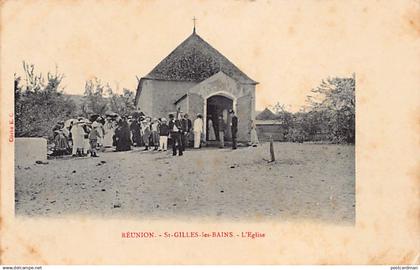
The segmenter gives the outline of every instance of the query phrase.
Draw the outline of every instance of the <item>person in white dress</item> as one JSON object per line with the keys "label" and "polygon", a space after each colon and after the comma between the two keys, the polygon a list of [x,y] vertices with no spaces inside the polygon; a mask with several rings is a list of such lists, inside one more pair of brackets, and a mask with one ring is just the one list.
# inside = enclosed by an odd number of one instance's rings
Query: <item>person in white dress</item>
{"label": "person in white dress", "polygon": [[109,148],[112,147],[113,143],[113,137],[115,133],[115,126],[111,118],[107,118],[104,127],[104,134],[103,145],[105,148]]}
{"label": "person in white dress", "polygon": [[211,141],[215,141],[216,139],[213,123],[212,119],[210,118],[209,117],[208,124],[208,140]]}
{"label": "person in white dress", "polygon": [[99,135],[98,139],[97,140],[97,144],[99,148],[103,147],[104,133],[105,132],[104,129],[102,122],[102,118],[100,116],[99,118],[95,120],[92,124],[92,129],[94,125],[95,126]]}
{"label": "person in white dress", "polygon": [[71,129],[73,145],[72,152],[72,156],[81,156],[83,155],[84,141],[84,131],[82,125],[83,124],[82,119],[81,119],[74,123]]}
{"label": "person in white dress", "polygon": [[82,125],[83,130],[84,134],[84,142],[83,153],[85,156],[89,154],[91,150],[91,147],[89,139],[89,134],[91,129],[90,124],[91,126],[91,122],[90,121],[86,119]]}
{"label": "person in white dress", "polygon": [[258,136],[257,134],[255,121],[252,121],[251,124],[250,136],[251,138],[251,146],[256,147],[257,147],[259,143]]}
{"label": "person in white dress", "polygon": [[199,114],[198,113],[197,118],[194,122],[193,126],[194,136],[194,147],[195,149],[200,148],[201,142],[201,134],[203,130],[203,122],[201,114]]}

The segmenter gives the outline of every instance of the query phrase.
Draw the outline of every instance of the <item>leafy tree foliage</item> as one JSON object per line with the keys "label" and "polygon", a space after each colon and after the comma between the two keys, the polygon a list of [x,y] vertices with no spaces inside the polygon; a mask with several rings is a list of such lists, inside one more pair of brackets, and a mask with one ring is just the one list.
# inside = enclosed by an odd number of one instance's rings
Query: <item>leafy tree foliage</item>
{"label": "leafy tree foliage", "polygon": [[108,104],[108,100],[103,96],[110,88],[109,84],[104,85],[98,78],[94,78],[94,79],[86,81],[85,85],[85,89],[83,99],[81,106],[81,111],[84,117],[88,117],[92,114],[104,115],[109,108]]}
{"label": "leafy tree foliage", "polygon": [[15,132],[17,137],[44,137],[50,139],[53,137],[52,129],[57,122],[66,120],[81,115],[88,118],[93,114],[104,115],[110,110],[121,115],[126,115],[131,114],[135,111],[134,100],[135,96],[134,92],[128,89],[124,89],[122,94],[116,94],[108,83],[104,84],[97,78],[89,80],[85,83],[85,91],[79,108],[71,98],[63,93],[62,81],[65,76],[57,70],[53,73],[48,72],[46,77],[41,73],[36,73],[34,65],[23,62],[24,77],[19,76],[15,74],[14,83],[15,105]]}
{"label": "leafy tree foliage", "polygon": [[327,80],[323,80],[319,86],[312,90],[312,92],[315,96],[309,97],[310,106],[311,110],[317,114],[319,123],[317,126],[322,131],[329,131],[330,140],[334,142],[340,142],[355,143],[355,81],[354,77],[350,78],[335,78],[328,78]]}
{"label": "leafy tree foliage", "polygon": [[122,94],[116,94],[112,88],[109,83],[103,84],[99,79],[95,78],[95,79],[87,81],[85,85],[85,90],[81,107],[82,114],[86,117],[92,114],[104,115],[108,112],[111,111],[120,115],[128,115],[135,111],[134,101],[135,97],[134,92],[128,89],[124,88]]}
{"label": "leafy tree foliage", "polygon": [[112,111],[120,115],[131,115],[136,109],[134,105],[135,96],[134,92],[128,89],[124,88],[123,90],[123,94],[119,95],[114,93],[113,92],[110,88],[108,93],[110,97],[110,107]]}
{"label": "leafy tree foliage", "polygon": [[355,78],[342,78],[334,77],[322,81],[320,85],[311,90],[311,94],[307,98],[307,106],[303,108],[298,113],[292,113],[287,110],[285,105],[278,103],[270,108],[277,114],[277,119],[285,132],[285,136],[284,140],[297,142],[310,141],[325,139],[335,143],[355,143]]}
{"label": "leafy tree foliage", "polygon": [[52,138],[52,127],[59,121],[71,117],[76,109],[75,103],[63,94],[63,87],[60,85],[65,75],[58,73],[58,69],[53,73],[48,72],[46,79],[42,73],[36,74],[34,65],[23,62],[24,78],[15,74],[14,83],[15,105],[15,135],[18,137],[39,137]]}

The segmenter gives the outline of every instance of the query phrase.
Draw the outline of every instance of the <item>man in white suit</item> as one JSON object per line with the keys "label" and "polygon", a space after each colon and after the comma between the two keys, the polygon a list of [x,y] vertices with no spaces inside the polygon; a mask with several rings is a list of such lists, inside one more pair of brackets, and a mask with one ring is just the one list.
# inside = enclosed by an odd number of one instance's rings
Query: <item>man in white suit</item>
{"label": "man in white suit", "polygon": [[201,114],[198,114],[196,120],[195,120],[193,125],[194,137],[194,148],[196,149],[200,148],[201,142],[201,134],[203,130],[203,122]]}

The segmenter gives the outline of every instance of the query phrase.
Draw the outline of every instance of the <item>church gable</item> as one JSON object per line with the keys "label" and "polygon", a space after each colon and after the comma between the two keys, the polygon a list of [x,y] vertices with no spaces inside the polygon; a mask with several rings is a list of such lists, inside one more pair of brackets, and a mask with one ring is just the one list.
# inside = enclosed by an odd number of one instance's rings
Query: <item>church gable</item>
{"label": "church gable", "polygon": [[207,79],[196,85],[188,90],[188,93],[192,93],[197,94],[203,97],[209,96],[220,91],[227,92],[236,97],[244,95],[243,90],[240,86],[237,81],[220,71],[211,77]]}
{"label": "church gable", "polygon": [[143,78],[160,80],[183,81],[199,82],[208,78],[221,71],[241,83],[248,84],[256,84],[256,82],[251,79],[219,52],[194,32],[194,33],[183,42],[163,60],[146,76]]}

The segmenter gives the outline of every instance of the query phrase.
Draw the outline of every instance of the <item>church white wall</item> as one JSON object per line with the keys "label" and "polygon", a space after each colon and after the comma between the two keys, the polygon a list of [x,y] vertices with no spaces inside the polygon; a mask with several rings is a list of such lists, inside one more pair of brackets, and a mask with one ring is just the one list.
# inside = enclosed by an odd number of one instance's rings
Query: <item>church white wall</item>
{"label": "church white wall", "polygon": [[176,111],[176,107],[174,103],[185,94],[187,93],[188,89],[197,84],[198,83],[192,82],[166,81],[159,81],[152,81],[151,86],[153,93],[153,109],[151,115],[154,117],[166,117],[171,112]]}
{"label": "church white wall", "polygon": [[200,113],[203,117],[204,115],[204,99],[199,95],[192,93],[188,95],[188,112],[191,118],[191,119],[195,119],[198,113]]}
{"label": "church white wall", "polygon": [[248,95],[245,95],[239,98],[237,103],[236,114],[238,118],[238,141],[247,142],[250,140],[250,133],[249,135],[251,124],[252,116],[252,112],[251,108],[252,104],[252,96],[250,92]]}
{"label": "church white wall", "polygon": [[251,119],[254,120],[255,120],[256,115],[255,111],[256,101],[256,85],[246,84],[247,85],[242,85],[242,89],[243,88],[245,93],[249,93],[251,100]]}
{"label": "church white wall", "polygon": [[147,115],[154,117],[167,117],[170,112],[174,112],[176,109],[174,102],[187,93],[188,89],[197,84],[198,83],[192,82],[166,81],[154,80],[144,80],[143,87],[139,99],[138,107]]}
{"label": "church white wall", "polygon": [[151,80],[143,80],[142,83],[142,88],[138,103],[137,108],[138,109],[143,112],[147,115],[150,115],[153,111],[153,85]]}
{"label": "church white wall", "polygon": [[[193,82],[164,81],[152,80],[145,80],[139,102],[139,106],[142,111],[153,117],[167,117],[169,113],[177,111],[174,102],[188,92],[190,93],[190,98],[184,99],[179,105],[182,111],[195,114],[199,112],[205,116],[205,103],[207,98],[216,94],[223,95],[232,99],[234,108],[237,114],[239,120],[238,141],[248,141],[251,121],[255,119],[255,85],[241,84],[231,78],[223,73],[219,73],[206,80],[198,84]],[[200,99],[194,98],[196,95]],[[201,104],[196,104],[198,102]]]}
{"label": "church white wall", "polygon": [[181,112],[184,113],[188,113],[188,97],[184,99],[177,104],[175,109],[180,108]]}
{"label": "church white wall", "polygon": [[255,85],[245,84],[247,85],[241,85],[241,87],[246,94],[238,99],[237,111],[236,111],[238,118],[238,141],[250,141],[250,134],[249,134],[251,126],[252,120],[255,120]]}

